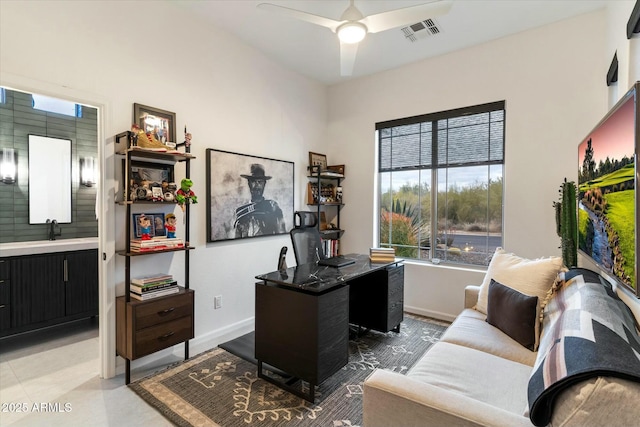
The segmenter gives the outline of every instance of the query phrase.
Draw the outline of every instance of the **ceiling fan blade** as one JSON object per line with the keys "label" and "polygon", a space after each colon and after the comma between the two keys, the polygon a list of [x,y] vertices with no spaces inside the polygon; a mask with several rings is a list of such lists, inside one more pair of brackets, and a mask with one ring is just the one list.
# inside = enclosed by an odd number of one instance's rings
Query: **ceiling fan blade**
{"label": "ceiling fan blade", "polygon": [[335,32],[336,28],[343,22],[321,16],[285,7],[267,3],[262,3],[257,5],[258,8],[268,11],[291,17],[300,20],[328,28]]}
{"label": "ceiling fan blade", "polygon": [[449,0],[435,2],[393,10],[373,15],[368,16],[361,21],[366,25],[369,33],[376,33],[390,29],[413,24],[418,22],[427,18],[434,18],[448,13],[453,3]]}
{"label": "ceiling fan blade", "polygon": [[341,76],[348,76],[352,75],[353,70],[356,56],[358,48],[358,43],[340,43],[340,51],[341,55],[340,62]]}

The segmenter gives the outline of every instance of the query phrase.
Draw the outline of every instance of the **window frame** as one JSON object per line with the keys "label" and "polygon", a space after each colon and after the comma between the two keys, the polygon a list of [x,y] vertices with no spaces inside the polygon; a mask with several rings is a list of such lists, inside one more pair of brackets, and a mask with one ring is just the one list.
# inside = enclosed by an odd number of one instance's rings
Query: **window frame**
{"label": "window frame", "polygon": [[[504,215],[505,187],[504,176],[506,160],[506,100],[493,102],[403,118],[379,122],[375,124],[376,146],[376,172],[377,178],[376,201],[376,241],[378,246],[382,245],[381,240],[381,222],[383,187],[382,182],[383,174],[404,171],[419,171],[419,175],[428,173],[431,181],[429,194],[431,205],[429,216],[429,223],[437,226],[430,226],[429,238],[431,242],[437,241],[438,233],[438,184],[439,173],[446,172],[451,169],[463,167],[486,166],[489,176],[492,166],[501,165],[501,193],[500,218],[501,222],[500,247],[504,241]],[[498,112],[502,113],[501,159],[492,159],[489,154],[487,160],[456,164],[446,162],[443,166],[438,158],[438,143],[439,121],[486,113]],[[429,144],[431,151],[431,161],[428,166],[422,165],[419,158],[416,166],[393,168],[392,160],[388,168],[383,168],[382,144],[383,140],[382,130],[401,126],[421,124],[427,122],[431,122],[431,140]],[[436,263],[440,263],[435,247],[431,246],[426,259],[421,258],[421,246],[419,241],[417,247],[417,258],[407,258],[413,261],[424,261]],[[444,261],[453,265],[477,267],[487,266],[492,254],[488,254],[484,264],[477,263]],[[489,153],[491,153],[491,135],[487,141]],[[492,120],[490,116],[488,123],[490,132]],[[489,203],[489,193],[487,193],[487,203]],[[487,184],[491,183],[490,175]],[[488,215],[487,224],[491,221]],[[447,132],[451,129],[447,126]],[[490,191],[489,185],[486,191]]]}

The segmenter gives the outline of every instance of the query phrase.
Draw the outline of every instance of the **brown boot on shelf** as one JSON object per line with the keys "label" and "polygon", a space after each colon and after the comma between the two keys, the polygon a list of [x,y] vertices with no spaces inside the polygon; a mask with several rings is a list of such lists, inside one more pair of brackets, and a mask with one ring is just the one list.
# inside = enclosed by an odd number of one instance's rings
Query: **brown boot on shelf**
{"label": "brown boot on shelf", "polygon": [[137,145],[139,148],[148,149],[156,151],[166,151],[166,146],[156,139],[154,135],[146,133],[137,125],[134,124],[132,127],[132,131],[136,134],[137,138]]}

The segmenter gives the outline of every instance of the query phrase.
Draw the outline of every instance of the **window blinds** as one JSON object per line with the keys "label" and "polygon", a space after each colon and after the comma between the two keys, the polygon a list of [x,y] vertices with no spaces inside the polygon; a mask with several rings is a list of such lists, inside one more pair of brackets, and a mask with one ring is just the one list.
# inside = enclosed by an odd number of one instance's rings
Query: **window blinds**
{"label": "window blinds", "polygon": [[375,126],[379,133],[379,172],[422,169],[430,169],[434,167],[452,167],[497,164],[504,164],[504,101],[492,103],[438,113],[379,123]]}

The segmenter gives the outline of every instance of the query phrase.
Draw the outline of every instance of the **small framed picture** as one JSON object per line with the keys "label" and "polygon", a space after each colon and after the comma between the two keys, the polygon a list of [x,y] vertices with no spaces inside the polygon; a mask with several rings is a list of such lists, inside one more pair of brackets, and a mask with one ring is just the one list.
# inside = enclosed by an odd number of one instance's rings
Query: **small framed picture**
{"label": "small framed picture", "polygon": [[149,214],[153,219],[154,237],[166,236],[165,221],[165,215],[162,213],[152,213],[154,214]]}
{"label": "small framed picture", "polygon": [[152,238],[166,236],[165,221],[165,215],[162,213],[136,213],[132,214],[133,226],[133,239],[141,239],[145,235]]}
{"label": "small framed picture", "polygon": [[145,237],[149,238],[154,236],[154,232],[153,219],[149,214],[140,213],[132,214],[133,226],[133,234],[132,238],[136,239],[140,239]]}
{"label": "small framed picture", "polygon": [[152,188],[152,200],[157,201],[163,201],[165,200],[163,191],[163,187],[155,186],[153,187]]}
{"label": "small framed picture", "polygon": [[172,112],[156,108],[134,103],[134,123],[138,124],[141,129],[148,133],[154,134],[157,140],[165,144],[170,143],[176,144],[176,115]]}
{"label": "small framed picture", "polygon": [[327,169],[327,160],[326,155],[312,152],[309,152],[309,168],[310,172],[314,173],[314,167],[319,167],[320,171],[323,171]]}

